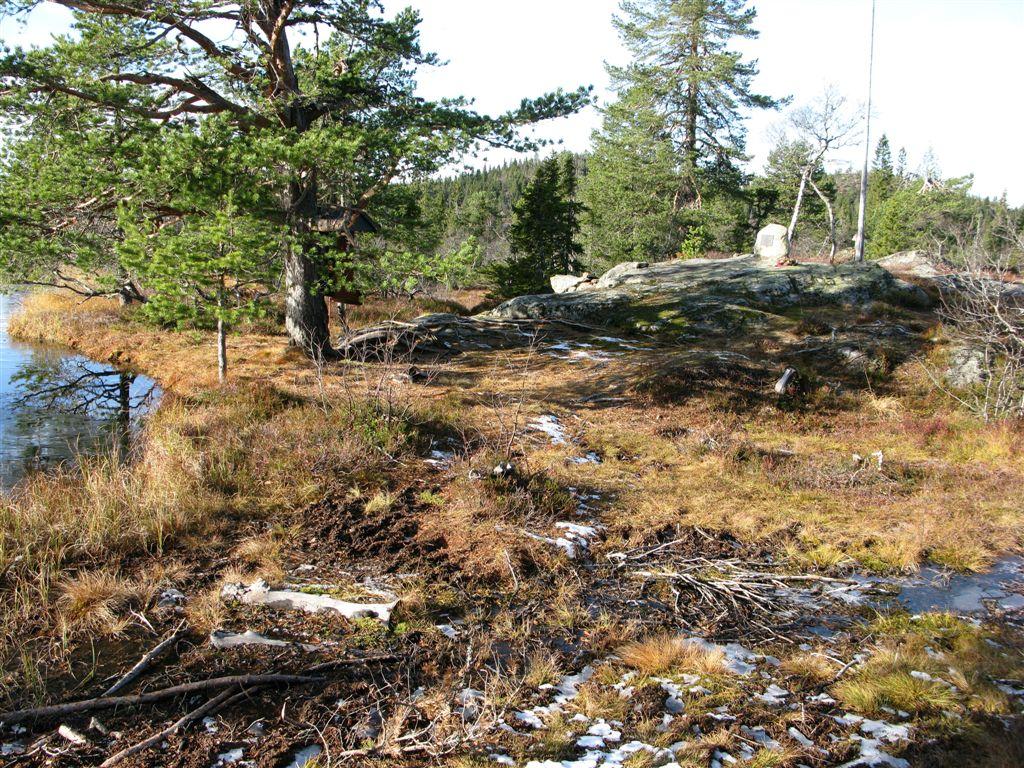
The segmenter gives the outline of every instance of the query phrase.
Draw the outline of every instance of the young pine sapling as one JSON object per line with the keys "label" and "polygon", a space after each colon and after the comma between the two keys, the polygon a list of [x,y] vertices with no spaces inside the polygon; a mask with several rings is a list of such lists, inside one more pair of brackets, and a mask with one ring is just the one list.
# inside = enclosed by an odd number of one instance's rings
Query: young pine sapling
{"label": "young pine sapling", "polygon": [[247,215],[235,205],[229,192],[214,209],[180,217],[173,226],[161,226],[159,221],[124,206],[120,212],[120,225],[125,234],[121,250],[122,263],[142,277],[152,293],[142,311],[153,320],[178,327],[215,327],[217,336],[218,377],[223,384],[227,374],[227,331],[241,320],[260,317],[267,309],[267,296],[279,277],[280,255],[287,244],[286,231],[258,218]]}

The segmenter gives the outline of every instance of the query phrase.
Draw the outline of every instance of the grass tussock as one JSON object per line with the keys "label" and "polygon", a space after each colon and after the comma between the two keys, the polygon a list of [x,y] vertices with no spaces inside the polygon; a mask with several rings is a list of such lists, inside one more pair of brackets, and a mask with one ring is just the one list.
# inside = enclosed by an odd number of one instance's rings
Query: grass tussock
{"label": "grass tussock", "polygon": [[722,674],[725,669],[725,656],[720,648],[707,647],[688,639],[669,634],[660,634],[629,643],[618,650],[617,654],[624,664],[630,668],[646,675],[681,674]]}
{"label": "grass tussock", "polygon": [[619,721],[624,720],[632,705],[629,699],[621,695],[618,690],[605,688],[594,682],[590,682],[582,686],[577,697],[573,703],[579,712],[591,719],[603,719],[607,721]]}
{"label": "grass tussock", "polygon": [[87,631],[98,636],[110,636],[120,634],[128,624],[126,616],[129,608],[133,607],[137,609],[145,605],[153,592],[154,585],[143,581],[132,581],[112,570],[87,571],[64,580],[59,587],[58,610],[63,634],[79,631]]}
{"label": "grass tussock", "polygon": [[842,682],[834,688],[834,695],[846,706],[854,711],[872,714],[882,714],[885,707],[917,714],[955,711],[959,709],[958,698],[951,689],[939,683],[919,679],[906,672],[889,672],[872,676],[864,673],[855,679]]}
{"label": "grass tussock", "polygon": [[800,686],[806,688],[810,688],[832,680],[837,671],[836,665],[820,653],[806,652],[799,652],[786,657],[782,660],[781,671]]}
{"label": "grass tussock", "polygon": [[911,617],[902,613],[881,617],[870,626],[874,633],[883,639],[866,662],[852,676],[833,687],[833,695],[849,709],[869,715],[882,713],[886,707],[921,715],[968,712],[980,715],[1007,714],[1013,710],[1010,700],[993,682],[1002,679],[1019,679],[1024,673],[1024,668],[1019,641],[1002,633],[994,635],[990,630],[948,614],[937,613]]}
{"label": "grass tussock", "polygon": [[534,689],[546,684],[555,684],[560,678],[562,674],[561,664],[556,656],[548,652],[536,651],[528,659],[523,680],[527,686]]}

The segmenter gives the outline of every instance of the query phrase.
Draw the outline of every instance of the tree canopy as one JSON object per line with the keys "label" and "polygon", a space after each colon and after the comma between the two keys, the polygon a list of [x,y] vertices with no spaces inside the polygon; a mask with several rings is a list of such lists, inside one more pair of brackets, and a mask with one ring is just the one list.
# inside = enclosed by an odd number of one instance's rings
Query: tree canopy
{"label": "tree canopy", "polygon": [[594,134],[594,150],[588,162],[588,172],[581,184],[581,196],[585,207],[585,238],[592,261],[603,266],[627,260],[657,260],[673,252],[682,238],[684,219],[679,204],[680,187],[678,158],[660,115],[646,103],[643,92],[628,91],[605,109],[602,127]]}
{"label": "tree canopy", "polygon": [[[571,113],[589,100],[588,89],[546,94],[495,117],[478,113],[461,97],[431,101],[416,96],[416,70],[440,60],[419,46],[419,15],[409,8],[389,18],[374,0],[270,0],[212,3],[201,0],[130,0],[126,2],[59,0],[74,12],[74,31],[44,48],[8,50],[0,60],[0,101],[10,135],[36,145],[21,149],[22,160],[5,158],[4,176],[22,180],[30,170],[32,158],[49,157],[41,143],[65,153],[59,163],[78,164],[105,158],[108,173],[71,175],[59,191],[51,183],[28,190],[50,207],[75,211],[79,221],[88,216],[114,221],[113,212],[126,200],[142,215],[159,218],[160,226],[178,226],[182,217],[200,215],[201,208],[179,208],[178,180],[161,153],[146,152],[147,146],[172,142],[183,152],[205,146],[182,137],[202,135],[205,122],[216,118],[220,141],[250,162],[235,187],[260,190],[252,199],[240,193],[235,200],[244,214],[287,228],[291,235],[283,257],[287,328],[292,341],[308,350],[328,348],[326,309],[322,295],[333,272],[325,267],[334,245],[318,235],[316,224],[322,210],[349,211],[353,220],[397,179],[434,172],[480,142],[520,149],[536,146],[518,136],[520,126]],[[5,226],[0,251],[9,270],[27,275],[33,265],[10,257],[18,240],[31,236],[47,240],[49,253],[61,251],[71,228],[56,230],[35,219],[22,220],[9,197],[1,196]],[[0,16],[16,16],[43,3],[0,0]],[[172,168],[193,165],[201,175],[203,155],[176,156]],[[73,135],[58,146],[45,133],[51,124]],[[89,157],[74,157],[76,138],[87,133]],[[111,254],[105,243],[92,245],[93,255]],[[120,237],[116,227],[107,226],[113,239]]]}
{"label": "tree canopy", "polygon": [[774,109],[783,102],[755,91],[752,83],[758,72],[757,61],[744,61],[742,55],[729,47],[732,40],[756,38],[756,11],[744,0],[623,0],[615,25],[634,60],[626,67],[608,67],[616,91],[643,95],[649,107],[663,118],[663,127],[680,157],[683,198],[688,203],[699,203],[705,186],[724,174],[728,178],[737,160],[745,159],[745,119],[747,109]]}

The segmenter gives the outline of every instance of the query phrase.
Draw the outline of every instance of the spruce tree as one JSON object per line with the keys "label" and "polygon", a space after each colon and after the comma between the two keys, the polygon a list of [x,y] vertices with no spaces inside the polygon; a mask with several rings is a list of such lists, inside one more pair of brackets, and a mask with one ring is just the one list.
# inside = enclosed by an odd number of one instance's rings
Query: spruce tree
{"label": "spruce tree", "polygon": [[562,161],[554,155],[540,164],[534,177],[526,186],[520,199],[514,204],[508,236],[513,256],[507,262],[493,264],[485,272],[497,296],[508,297],[550,290],[548,282],[551,275],[575,272],[579,268],[582,249],[577,239],[580,228],[579,218],[580,206],[574,198],[576,187],[575,168],[571,155]]}
{"label": "spruce tree", "polygon": [[588,172],[581,184],[581,197],[586,208],[584,234],[589,260],[594,268],[601,269],[628,260],[647,261],[661,260],[674,253],[682,239],[683,215],[678,204],[680,185],[678,158],[665,126],[664,118],[650,106],[647,91],[633,88],[605,109],[603,126],[594,134],[592,155],[588,159]]}
{"label": "spruce tree", "polygon": [[900,148],[897,158],[897,162],[895,170],[896,175],[901,181],[905,180],[908,170],[908,156],[905,148]]}
{"label": "spruce tree", "polygon": [[893,196],[897,186],[892,159],[891,146],[887,137],[884,133],[878,141],[869,180],[867,203],[867,218],[866,225],[868,248],[869,253],[875,252],[871,242],[876,235],[885,207],[885,203]]}
{"label": "spruce tree", "polygon": [[893,171],[892,157],[890,143],[886,134],[882,134],[877,144],[873,164],[873,168],[878,171],[887,172],[891,174]]}

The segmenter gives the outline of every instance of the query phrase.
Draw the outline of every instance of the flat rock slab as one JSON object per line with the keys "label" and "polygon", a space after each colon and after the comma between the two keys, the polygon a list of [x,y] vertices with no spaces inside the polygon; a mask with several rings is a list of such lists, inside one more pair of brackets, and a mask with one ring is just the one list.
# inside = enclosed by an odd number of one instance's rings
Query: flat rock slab
{"label": "flat rock slab", "polygon": [[956,266],[926,252],[913,250],[897,253],[879,260],[875,263],[898,277],[907,277],[919,283],[933,286],[945,295],[964,293],[976,295],[982,294],[992,297],[1000,296],[1001,300],[1017,303],[1024,300],[1024,282],[1008,273],[999,278],[994,269],[988,274],[975,270],[971,272],[957,271]]}

